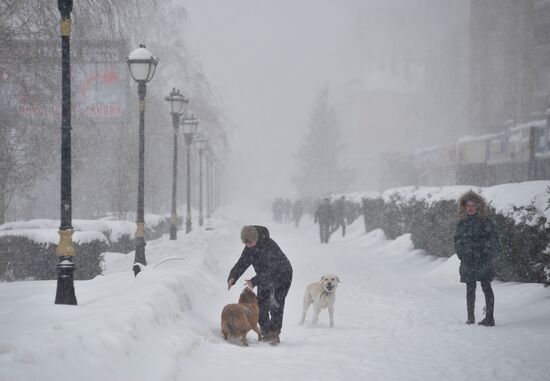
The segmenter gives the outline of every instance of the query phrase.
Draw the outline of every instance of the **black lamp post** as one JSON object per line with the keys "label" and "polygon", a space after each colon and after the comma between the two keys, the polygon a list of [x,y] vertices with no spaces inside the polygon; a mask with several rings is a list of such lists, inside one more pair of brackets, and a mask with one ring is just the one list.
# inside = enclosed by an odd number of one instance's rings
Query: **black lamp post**
{"label": "black lamp post", "polygon": [[206,160],[206,215],[207,219],[210,219],[211,215],[211,160],[211,149],[210,145],[207,145],[206,153],[207,151]]}
{"label": "black lamp post", "polygon": [[190,168],[190,156],[191,144],[193,141],[193,136],[196,131],[198,127],[198,121],[192,114],[190,118],[184,118],[183,122],[184,134],[185,141],[187,148],[187,198],[186,229],[186,233],[188,233],[192,230],[191,209],[191,203]]}
{"label": "black lamp post", "polygon": [[132,78],[138,83],[139,109],[140,114],[139,119],[139,145],[138,198],[136,224],[137,228],[135,236],[135,243],[136,247],[134,264],[133,269],[135,276],[141,271],[139,264],[146,265],[145,248],[144,200],[144,158],[145,154],[144,117],[145,107],[146,85],[153,77],[158,63],[158,58],[153,57],[149,51],[145,49],[145,45],[140,44],[139,48],[135,50],[128,56],[127,61]]}
{"label": "black lamp post", "polygon": [[212,226],[210,220],[212,212],[212,162],[214,154],[211,145],[207,143],[205,151],[206,153],[206,216],[207,220],[206,225],[206,230],[212,230]]}
{"label": "black lamp post", "polygon": [[70,72],[70,52],[71,14],[73,6],[73,0],[58,0],[58,6],[61,16],[61,22],[60,26],[62,49],[62,112],[61,135],[61,192],[60,225],[59,232],[60,240],[56,250],[56,256],[60,259],[57,268],[57,288],[55,300],[55,304],[77,305],[74,287],[74,274],[75,266],[73,260],[75,252],[72,236],[73,229],[72,224],[71,168],[71,95]]}
{"label": "black lamp post", "polygon": [[183,96],[178,89],[173,88],[169,95],[164,99],[170,103],[174,138],[173,161],[173,173],[172,194],[171,217],[170,236],[170,240],[177,240],[177,212],[176,208],[177,188],[177,152],[178,130],[183,107],[188,104],[188,99]]}
{"label": "black lamp post", "polygon": [[199,134],[199,137],[195,141],[197,145],[199,156],[199,226],[203,226],[204,219],[203,218],[203,159],[203,152],[205,151],[207,144],[207,140],[203,134]]}
{"label": "black lamp post", "polygon": [[213,206],[214,210],[217,210],[220,205],[221,197],[221,177],[220,172],[219,161],[216,159],[214,163],[213,176],[214,176],[213,183]]}
{"label": "black lamp post", "polygon": [[207,171],[209,172],[207,175],[207,190],[209,203],[209,207],[207,210],[207,218],[210,218],[211,214],[214,212],[215,208],[215,166],[214,168],[216,157],[212,149],[209,146],[208,164]]}

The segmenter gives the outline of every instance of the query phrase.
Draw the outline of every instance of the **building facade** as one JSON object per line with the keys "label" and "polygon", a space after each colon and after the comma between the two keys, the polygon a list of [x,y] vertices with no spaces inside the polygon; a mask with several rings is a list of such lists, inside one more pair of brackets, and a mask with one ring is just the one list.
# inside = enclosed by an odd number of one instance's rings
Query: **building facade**
{"label": "building facade", "polygon": [[542,0],[471,0],[470,5],[471,36],[470,85],[470,116],[469,129],[472,134],[501,132],[507,120],[518,124],[544,118],[550,99],[550,2]]}

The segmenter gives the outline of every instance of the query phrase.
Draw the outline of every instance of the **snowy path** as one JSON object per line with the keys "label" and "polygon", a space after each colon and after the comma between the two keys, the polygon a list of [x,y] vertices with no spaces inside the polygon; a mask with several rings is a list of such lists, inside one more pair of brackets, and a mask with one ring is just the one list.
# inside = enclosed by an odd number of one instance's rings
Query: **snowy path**
{"label": "snowy path", "polygon": [[[328,245],[320,245],[316,226],[307,217],[299,229],[288,225],[267,223],[273,237],[294,264],[294,279],[286,303],[282,343],[276,347],[257,342],[254,333],[249,333],[249,348],[222,340],[219,320],[223,305],[236,302],[244,281],[253,271],[249,270],[230,292],[226,286],[227,274],[242,250],[238,232],[243,224],[270,220],[265,216],[257,218],[257,208],[238,208],[221,214],[214,222],[214,230],[203,231],[196,227],[191,234],[179,233],[177,241],[170,241],[167,236],[149,242],[146,249],[148,266],[135,278],[132,270],[133,254],[107,253],[106,273],[91,280],[75,282],[79,306],[54,306],[55,280],[0,283],[0,381],[22,381],[72,379],[83,381],[104,381],[263,380],[420,380],[425,381],[458,380],[509,380],[544,381],[550,373],[550,289],[536,284],[495,283],[497,327],[465,326],[465,286],[458,282],[456,257],[438,260],[414,251],[407,235],[387,242],[380,230],[364,235],[361,220],[352,225],[344,239],[336,234]],[[335,273],[342,281],[337,290],[335,328],[329,328],[327,310],[322,311],[318,325],[311,324],[311,308],[305,325],[298,325],[305,286],[329,272]],[[477,319],[482,317],[483,295],[478,288]]]}
{"label": "snowy path", "polygon": [[[337,236],[327,245],[319,245],[315,226],[306,220],[303,227],[296,229],[289,225],[271,224],[272,235],[291,259],[294,267],[294,282],[287,299],[281,346],[273,347],[256,341],[255,334],[249,333],[249,349],[224,342],[219,333],[219,314],[224,304],[236,301],[240,289],[217,292],[206,301],[200,322],[195,322],[196,329],[204,335],[203,340],[181,364],[181,379],[216,379],[222,374],[226,380],[254,379],[273,380],[509,380],[544,380],[550,373],[548,350],[550,346],[550,319],[542,320],[549,313],[548,302],[543,306],[529,305],[529,294],[542,292],[539,286],[495,284],[497,327],[465,326],[465,288],[458,282],[457,263],[411,253],[410,240],[405,236],[393,242],[386,242],[379,230],[365,236],[360,222],[352,226],[345,240]],[[301,314],[301,302],[305,286],[327,272],[338,274],[342,282],[337,292],[335,328],[329,329],[327,310],[322,311],[318,325],[311,324],[311,308],[304,326],[297,325]],[[219,261],[222,286],[230,267],[240,251],[236,251]],[[478,287],[476,318],[482,319],[483,294]],[[213,248],[223,253],[232,253],[218,245]],[[526,316],[535,316],[533,321],[522,319],[522,310]]]}

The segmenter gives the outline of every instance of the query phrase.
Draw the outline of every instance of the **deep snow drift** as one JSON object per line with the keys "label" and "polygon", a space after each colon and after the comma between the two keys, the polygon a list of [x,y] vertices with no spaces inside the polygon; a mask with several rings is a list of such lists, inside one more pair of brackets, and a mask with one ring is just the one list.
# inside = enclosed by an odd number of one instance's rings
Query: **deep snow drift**
{"label": "deep snow drift", "polygon": [[[365,235],[360,219],[351,226],[345,239],[336,231],[328,245],[320,245],[316,227],[306,215],[300,227],[272,223],[268,217],[249,212],[250,216],[243,216],[243,209],[225,209],[212,222],[213,230],[194,229],[189,235],[179,231],[178,241],[169,241],[167,236],[147,244],[148,267],[135,279],[131,270],[133,254],[106,253],[106,274],[89,281],[76,281],[77,306],[53,305],[56,281],[31,281],[0,284],[0,380],[57,380],[61,379],[100,380],[194,380],[202,379],[253,380],[547,380],[550,373],[550,289],[537,284],[494,283],[496,327],[466,326],[465,286],[458,281],[458,261],[455,256],[449,259],[437,259],[414,250],[407,234],[389,242],[380,229]],[[245,274],[230,292],[226,286],[227,274],[243,248],[238,236],[242,224],[265,224],[294,265],[294,279],[286,304],[282,343],[276,347],[257,342],[254,332],[249,332],[249,348],[222,339],[219,326],[220,314],[224,304],[236,302],[243,283],[252,270]],[[335,328],[329,328],[327,310],[322,311],[319,323],[311,324],[311,308],[304,326],[299,325],[304,287],[330,271],[341,278],[336,299]],[[478,286],[476,318],[482,319],[483,295]]]}

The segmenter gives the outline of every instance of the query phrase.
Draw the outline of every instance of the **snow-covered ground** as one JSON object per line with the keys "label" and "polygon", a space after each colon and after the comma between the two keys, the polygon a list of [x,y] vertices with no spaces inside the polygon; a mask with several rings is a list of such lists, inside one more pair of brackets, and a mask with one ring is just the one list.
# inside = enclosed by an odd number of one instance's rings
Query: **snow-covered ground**
{"label": "snow-covered ground", "polygon": [[[490,328],[466,325],[465,286],[459,282],[457,258],[436,259],[414,250],[407,234],[389,242],[379,229],[366,235],[361,221],[354,222],[344,239],[336,232],[327,246],[319,243],[317,228],[306,215],[300,227],[272,223],[269,216],[239,208],[220,211],[212,222],[213,230],[194,229],[190,234],[179,233],[178,241],[169,241],[167,236],[147,244],[146,251],[149,266],[135,279],[131,270],[133,254],[106,253],[106,273],[92,280],[75,282],[78,306],[53,305],[56,281],[35,281],[0,283],[0,380],[218,380],[471,380],[548,380],[550,376],[550,289],[537,284],[494,283],[496,300],[495,315],[497,326]],[[228,272],[242,250],[238,232],[243,224],[264,224],[292,262],[294,269],[294,280],[286,302],[284,325],[280,345],[275,347],[257,342],[254,332],[249,333],[249,348],[223,341],[220,332],[220,314],[224,304],[237,302],[240,287],[227,291],[226,280]],[[338,275],[341,281],[337,291],[335,328],[329,328],[326,309],[316,325],[311,323],[311,309],[304,326],[299,325],[304,287],[329,272]],[[479,321],[482,317],[483,295],[479,287],[476,314]],[[250,270],[236,285],[242,285]]]}

